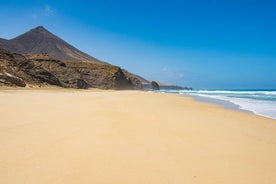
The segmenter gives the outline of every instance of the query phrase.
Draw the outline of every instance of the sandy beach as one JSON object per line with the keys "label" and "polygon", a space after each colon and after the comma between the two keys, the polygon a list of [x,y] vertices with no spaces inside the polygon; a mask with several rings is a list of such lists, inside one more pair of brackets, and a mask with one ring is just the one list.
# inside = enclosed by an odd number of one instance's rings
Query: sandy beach
{"label": "sandy beach", "polygon": [[0,90],[0,183],[5,184],[79,184],[83,183],[108,184],[185,184],[276,184],[276,120],[266,118],[247,113],[223,109],[214,105],[198,102],[184,96],[135,91],[62,90],[58,89],[36,90],[8,90]]}

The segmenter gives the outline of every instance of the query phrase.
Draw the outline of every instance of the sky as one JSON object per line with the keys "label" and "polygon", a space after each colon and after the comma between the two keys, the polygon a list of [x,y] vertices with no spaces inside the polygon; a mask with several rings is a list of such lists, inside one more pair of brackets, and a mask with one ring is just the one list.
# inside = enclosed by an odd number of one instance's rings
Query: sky
{"label": "sky", "polygon": [[99,59],[126,69],[147,79],[185,86],[190,86],[197,89],[276,89],[276,1],[272,0],[139,0],[92,0],[88,1],[78,0],[42,0],[38,1],[26,0],[0,0],[0,38],[11,39],[35,27],[42,25],[48,30],[79,49]]}

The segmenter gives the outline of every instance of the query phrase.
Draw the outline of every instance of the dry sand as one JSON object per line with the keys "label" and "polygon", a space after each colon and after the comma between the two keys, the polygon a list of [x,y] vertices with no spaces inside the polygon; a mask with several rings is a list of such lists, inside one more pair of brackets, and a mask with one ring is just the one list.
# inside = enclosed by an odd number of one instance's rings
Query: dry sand
{"label": "dry sand", "polygon": [[69,184],[73,183],[78,184],[106,184],[134,184],[138,183],[157,184],[165,183],[172,184],[276,184],[276,121],[250,114],[223,109],[213,105],[196,102],[192,99],[175,95],[125,91],[97,91],[51,90],[0,90],[0,184],[7,184]]}

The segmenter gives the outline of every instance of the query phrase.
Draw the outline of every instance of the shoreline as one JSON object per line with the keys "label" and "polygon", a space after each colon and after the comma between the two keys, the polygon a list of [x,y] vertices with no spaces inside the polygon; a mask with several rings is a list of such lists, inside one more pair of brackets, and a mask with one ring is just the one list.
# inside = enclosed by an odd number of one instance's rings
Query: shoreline
{"label": "shoreline", "polygon": [[[169,93],[162,91],[156,91],[158,92],[157,93],[164,94],[168,94],[179,95],[185,97],[187,97],[199,102],[215,105],[227,110],[231,110],[241,112],[247,113],[267,118],[274,120],[276,120],[276,118],[275,118],[261,114],[258,113],[250,110],[242,109],[241,106],[230,101],[218,99],[207,97],[192,95],[183,94],[179,93]],[[23,88],[19,87],[12,87],[0,86],[0,93],[2,91],[1,90],[6,91],[21,91],[19,90],[26,91],[33,91],[31,90],[40,91],[49,91],[54,90],[66,92],[72,91],[70,92],[88,92],[103,91],[101,92],[110,91],[138,91],[139,93],[139,90],[111,90],[113,89],[107,90],[96,88],[82,89],[64,88],[57,86],[46,85],[44,86],[39,86],[31,85],[33,86],[28,86]],[[152,91],[142,90],[142,92],[151,92],[156,93],[155,91]]]}
{"label": "shoreline", "polygon": [[233,102],[225,100],[217,99],[209,97],[196,96],[188,95],[189,96],[190,96],[197,101],[201,102],[206,103],[214,104],[226,109],[242,112],[248,113],[263,117],[268,118],[274,120],[276,120],[276,118],[256,112],[256,111],[244,109],[239,105]]}
{"label": "shoreline", "polygon": [[216,105],[196,101],[188,96],[137,91],[68,90],[52,89],[42,90],[0,90],[0,111],[1,115],[0,128],[0,183],[28,183],[32,184],[37,183],[135,183],[188,183],[211,184],[229,183],[242,184],[276,183],[276,157],[276,121],[271,119],[247,113],[225,109]]}
{"label": "shoreline", "polygon": [[217,99],[205,97],[199,96],[185,95],[192,98],[197,101],[205,103],[217,105],[221,107],[222,108],[230,110],[234,110],[235,111],[248,113],[272,119],[274,118],[272,118],[257,114],[252,111],[247,110],[243,109],[240,108],[240,106],[232,102],[224,100]]}

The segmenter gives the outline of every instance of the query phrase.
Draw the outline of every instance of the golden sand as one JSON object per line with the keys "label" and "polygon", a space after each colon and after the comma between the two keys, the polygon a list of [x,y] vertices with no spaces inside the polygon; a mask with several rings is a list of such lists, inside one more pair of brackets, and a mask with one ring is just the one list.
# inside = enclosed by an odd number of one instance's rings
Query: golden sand
{"label": "golden sand", "polygon": [[48,90],[0,90],[0,184],[7,184],[85,184],[137,184],[186,184],[276,184],[276,121],[250,114],[223,109],[214,105],[197,102],[189,98],[174,95],[132,91],[111,91],[57,90],[52,89]]}

